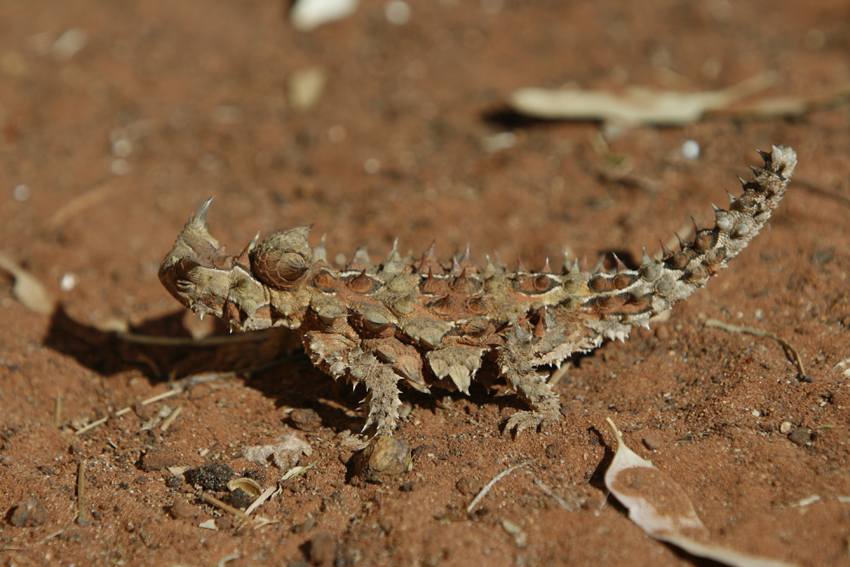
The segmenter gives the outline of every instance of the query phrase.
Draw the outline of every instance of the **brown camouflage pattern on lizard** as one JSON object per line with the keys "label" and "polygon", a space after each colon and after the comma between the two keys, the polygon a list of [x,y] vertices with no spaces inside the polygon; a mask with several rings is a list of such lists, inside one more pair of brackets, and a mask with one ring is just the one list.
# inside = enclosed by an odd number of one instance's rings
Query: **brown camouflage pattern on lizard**
{"label": "brown camouflage pattern on lizard", "polygon": [[513,272],[497,261],[478,268],[470,259],[469,251],[448,263],[439,262],[432,245],[418,261],[401,258],[395,245],[383,264],[373,265],[364,249],[358,250],[352,263],[338,271],[329,264],[323,242],[313,249],[308,243],[309,226],[280,231],[258,243],[258,237],[238,255],[230,257],[209,233],[206,218],[211,199],[188,222],[158,272],[163,285],[179,301],[202,316],[209,313],[226,321],[233,330],[246,331],[282,326],[297,330],[314,364],[333,377],[364,384],[368,392],[366,426],[379,435],[391,435],[398,421],[399,381],[425,393],[434,385],[467,392],[483,362],[488,360],[531,407],[508,418],[504,431],[520,431],[559,420],[559,398],[537,367],[558,364],[576,352],[588,352],[606,339],[624,339],[633,326],[648,326],[649,320],[699,289],[756,236],[783,197],[796,164],[796,153],[788,147],[774,147],[771,153],[759,152],[766,165],[752,168],[755,177],[743,182],[743,196],[731,199],[729,210],[716,208],[714,228],[696,228],[695,240],[655,261],[644,252],[640,268],[629,271],[618,259],[615,273],[581,271],[577,263],[566,263],[560,273],[553,273],[547,261],[541,272],[530,272],[521,264]]}

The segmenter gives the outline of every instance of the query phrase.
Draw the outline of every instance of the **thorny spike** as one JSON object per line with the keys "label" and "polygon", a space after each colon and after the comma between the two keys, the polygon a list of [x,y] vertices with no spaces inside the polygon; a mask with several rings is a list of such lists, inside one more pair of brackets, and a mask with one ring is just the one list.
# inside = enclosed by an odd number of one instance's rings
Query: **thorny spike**
{"label": "thorny spike", "polygon": [[252,247],[256,242],[256,237],[255,240],[244,248],[240,253],[235,259],[235,262],[244,266],[250,266],[250,254]]}
{"label": "thorny spike", "polygon": [[694,226],[694,230],[695,234],[698,234],[702,229],[702,228],[697,222],[694,218],[695,217],[691,216],[691,219]]}
{"label": "thorny spike", "polygon": [[314,250],[312,256],[312,263],[324,262],[326,265],[328,262],[327,255],[325,246],[326,236],[327,235],[323,234],[320,240],[319,244]]}
{"label": "thorny spike", "polygon": [[604,266],[605,259],[604,255],[600,256],[597,262],[592,271],[592,273],[601,273],[599,272],[605,273]]}
{"label": "thorny spike", "polygon": [[674,233],[677,239],[681,250],[684,250],[687,246],[687,245],[681,238],[678,233]]}
{"label": "thorny spike", "polygon": [[648,255],[644,246],[642,249],[642,265],[645,265],[652,262],[652,260],[649,255]]}
{"label": "thorny spike", "polygon": [[398,243],[398,238],[395,238],[393,242],[393,246],[386,259],[386,263],[391,263],[399,260],[399,255],[397,247]]}
{"label": "thorny spike", "polygon": [[765,173],[765,168],[756,166],[750,165],[748,166],[756,177],[757,177]]}
{"label": "thorny spike", "polygon": [[580,272],[587,272],[589,271],[589,267],[588,263],[587,258],[588,257],[584,256],[581,263]]}
{"label": "thorny spike", "polygon": [[579,274],[581,271],[579,267],[578,260],[576,257],[570,269],[570,273],[573,274]]}
{"label": "thorny spike", "polygon": [[439,267],[439,263],[435,253],[436,245],[436,240],[434,240],[428,249],[423,253],[418,270],[420,273],[424,273],[425,268],[430,268],[431,266],[435,266]]}
{"label": "thorny spike", "polygon": [[206,217],[214,197],[210,197],[202,206],[196,214],[192,216],[191,223],[192,224],[201,228],[206,228],[207,224],[206,221]]}
{"label": "thorny spike", "polygon": [[549,257],[547,255],[544,266],[542,269],[541,273],[546,274],[551,274],[553,273],[550,265]]}
{"label": "thorny spike", "polygon": [[352,261],[345,267],[345,271],[360,271],[364,270],[364,267],[359,263],[357,258],[356,257],[352,259]]}
{"label": "thorny spike", "polygon": [[628,269],[627,268],[623,262],[618,258],[616,254],[612,253],[612,255],[614,258],[616,263],[616,267],[618,272],[626,271]]}
{"label": "thorny spike", "polygon": [[772,163],[772,157],[771,153],[765,152],[761,150],[757,149],[755,151],[759,154],[765,163],[767,165],[773,164]]}
{"label": "thorny spike", "polygon": [[528,271],[521,259],[519,253],[517,253],[517,272],[523,272],[527,273]]}
{"label": "thorny spike", "polygon": [[740,176],[736,176],[740,183],[741,183],[742,187],[746,188],[748,181],[743,178]]}
{"label": "thorny spike", "polygon": [[672,256],[674,254],[673,253],[663,242],[659,240],[662,249],[663,255],[663,259],[665,260]]}
{"label": "thorny spike", "polygon": [[470,244],[468,241],[465,248],[464,256],[461,259],[461,264],[465,266],[470,264],[471,263],[470,252]]}
{"label": "thorny spike", "polygon": [[354,254],[354,258],[360,262],[367,267],[372,267],[373,264],[369,255],[367,247],[364,246],[357,249]]}
{"label": "thorny spike", "polygon": [[730,201],[730,204],[734,204],[736,202],[736,198],[728,191],[727,190],[727,194]]}
{"label": "thorny spike", "polygon": [[463,269],[455,254],[453,254],[452,257],[452,264],[451,273],[453,274],[457,273],[461,270]]}

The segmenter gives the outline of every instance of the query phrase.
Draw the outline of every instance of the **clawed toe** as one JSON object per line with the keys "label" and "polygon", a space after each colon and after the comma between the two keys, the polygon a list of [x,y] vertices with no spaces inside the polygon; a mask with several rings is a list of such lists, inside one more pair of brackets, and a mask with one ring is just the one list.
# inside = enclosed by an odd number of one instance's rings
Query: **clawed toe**
{"label": "clawed toe", "polygon": [[535,430],[542,425],[546,425],[557,422],[558,418],[557,414],[552,415],[548,412],[521,411],[514,414],[505,422],[504,431],[505,434],[512,433],[516,437],[523,431],[527,429]]}

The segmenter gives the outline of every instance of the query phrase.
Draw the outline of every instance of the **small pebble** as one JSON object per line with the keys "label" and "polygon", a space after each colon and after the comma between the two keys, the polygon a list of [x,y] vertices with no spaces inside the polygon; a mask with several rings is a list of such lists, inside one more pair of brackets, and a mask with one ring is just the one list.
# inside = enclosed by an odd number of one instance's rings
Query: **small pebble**
{"label": "small pebble", "polygon": [[812,438],[811,432],[806,428],[794,428],[790,433],[787,438],[793,443],[798,446],[802,446],[810,442]]}
{"label": "small pebble", "polygon": [[408,471],[412,468],[412,459],[411,452],[407,444],[402,439],[384,435],[380,435],[375,437],[364,450],[355,456],[355,469],[358,477],[365,481],[378,484],[392,480],[401,474]]}
{"label": "small pebble", "polygon": [[551,459],[556,459],[560,458],[563,454],[565,450],[566,446],[563,442],[557,441],[550,444],[546,447],[545,452],[546,456]]}
{"label": "small pebble", "polygon": [[785,421],[780,424],[779,430],[781,434],[787,434],[793,429],[793,425],[790,421]]}
{"label": "small pebble", "polygon": [[293,528],[293,532],[297,534],[302,534],[307,532],[314,528],[318,523],[317,519],[309,518],[302,523],[297,525]]}
{"label": "small pebble", "polygon": [[402,0],[392,0],[385,5],[384,14],[387,21],[395,25],[403,25],[409,22],[411,18],[412,12],[410,5],[406,2]]}
{"label": "small pebble", "polygon": [[364,163],[364,170],[366,173],[371,175],[379,172],[381,168],[381,164],[379,160],[375,158],[368,158]]}
{"label": "small pebble", "polygon": [[195,507],[184,501],[179,501],[168,507],[168,511],[172,518],[179,520],[193,521],[200,515],[200,511]]}
{"label": "small pebble", "polygon": [[24,184],[20,184],[14,188],[13,192],[13,196],[16,201],[23,202],[27,201],[31,196],[31,190],[29,186]]}
{"label": "small pebble", "polygon": [[34,527],[42,525],[46,520],[46,511],[42,503],[36,498],[30,498],[20,503],[11,515],[10,520],[13,526],[20,527]]}
{"label": "small pebble", "polygon": [[78,283],[78,279],[76,275],[71,273],[65,273],[62,278],[60,284],[60,288],[63,291],[70,291],[74,289]]}
{"label": "small pebble", "polygon": [[71,28],[64,32],[54,43],[52,47],[52,52],[55,58],[60,61],[65,61],[71,58],[85,46],[87,39],[87,33],[81,28]]}
{"label": "small pebble", "polygon": [[473,496],[477,494],[481,491],[483,485],[480,481],[474,480],[468,477],[462,477],[457,481],[456,486],[457,490],[462,494],[466,496]]}
{"label": "small pebble", "polygon": [[321,418],[313,409],[303,409],[299,408],[292,411],[290,418],[295,427],[303,431],[316,431],[321,425]]}
{"label": "small pebble", "polygon": [[660,438],[653,434],[648,434],[643,437],[642,441],[646,448],[653,451],[658,449],[663,446],[663,442]]}
{"label": "small pebble", "polygon": [[336,556],[337,546],[337,538],[327,533],[322,533],[311,540],[309,546],[309,557],[312,564],[318,567],[330,567],[334,565]]}
{"label": "small pebble", "polygon": [[218,529],[225,530],[230,529],[234,526],[232,517],[229,515],[225,515],[215,519],[215,524]]}
{"label": "small pebble", "polygon": [[686,159],[693,160],[697,159],[700,155],[700,146],[696,141],[692,140],[687,140],[682,144],[681,149],[682,154]]}

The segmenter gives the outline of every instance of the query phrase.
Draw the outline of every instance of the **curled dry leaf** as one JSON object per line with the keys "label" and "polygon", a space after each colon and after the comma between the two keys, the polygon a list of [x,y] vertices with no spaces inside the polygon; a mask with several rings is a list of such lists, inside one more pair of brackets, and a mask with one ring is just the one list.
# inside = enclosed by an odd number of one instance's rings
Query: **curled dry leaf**
{"label": "curled dry leaf", "polygon": [[4,254],[0,253],[0,270],[10,273],[15,280],[12,289],[12,293],[15,298],[28,308],[35,312],[50,315],[53,311],[56,303],[43,284],[33,275]]}
{"label": "curled dry leaf", "polygon": [[260,496],[262,492],[262,487],[253,479],[246,477],[242,477],[231,480],[227,485],[228,489],[232,492],[238,489],[242,490],[254,499]]}
{"label": "curled dry leaf", "polygon": [[285,435],[278,443],[273,445],[255,446],[248,446],[243,448],[242,453],[244,458],[256,464],[267,466],[273,461],[276,466],[282,470],[287,470],[295,466],[298,462],[302,454],[308,456],[312,455],[312,449],[308,443],[302,440],[293,434]]}
{"label": "curled dry leaf", "polygon": [[651,462],[640,457],[625,445],[622,434],[609,417],[607,421],[616,437],[618,444],[616,454],[605,475],[605,484],[610,491],[629,511],[629,518],[649,535],[654,538],[672,544],[695,556],[708,558],[721,563],[738,567],[789,567],[793,564],[775,560],[747,555],[712,543],[709,532],[697,515],[689,498],[680,485],[667,475],[654,467]]}

